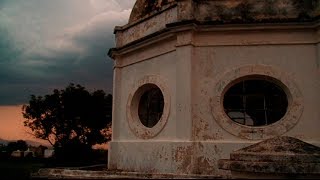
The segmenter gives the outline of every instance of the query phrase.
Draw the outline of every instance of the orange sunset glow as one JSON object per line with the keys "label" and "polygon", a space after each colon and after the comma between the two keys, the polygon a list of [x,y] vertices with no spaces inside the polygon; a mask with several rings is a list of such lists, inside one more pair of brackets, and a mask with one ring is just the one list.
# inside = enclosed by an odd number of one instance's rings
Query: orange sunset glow
{"label": "orange sunset glow", "polygon": [[0,130],[0,137],[1,139],[13,141],[22,139],[23,140],[29,140],[39,142],[43,144],[48,144],[46,141],[37,139],[33,137],[32,136],[32,135],[28,133],[29,129],[25,127],[24,127],[23,123],[24,119],[22,115],[22,105],[17,105],[15,106],[0,106],[0,119],[1,123]]}

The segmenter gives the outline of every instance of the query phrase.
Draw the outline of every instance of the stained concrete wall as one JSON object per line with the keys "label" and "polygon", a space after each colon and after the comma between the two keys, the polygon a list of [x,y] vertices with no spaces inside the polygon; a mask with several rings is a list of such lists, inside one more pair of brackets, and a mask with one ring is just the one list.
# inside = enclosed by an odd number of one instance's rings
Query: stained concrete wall
{"label": "stained concrete wall", "polygon": [[[320,146],[320,135],[318,129],[320,125],[320,94],[320,44],[319,24],[274,24],[228,25],[224,26],[218,25],[186,23],[167,25],[176,21],[195,19],[206,21],[210,18],[219,21],[222,14],[214,14],[206,13],[209,7],[217,9],[216,5],[231,6],[230,10],[244,2],[243,0],[223,1],[209,0],[206,5],[201,0],[194,6],[189,5],[197,1],[181,0],[178,4],[168,8],[168,10],[117,29],[117,48],[113,53],[115,60],[114,76],[113,135],[109,151],[109,169],[155,173],[194,174],[221,174],[228,175],[228,172],[218,169],[217,163],[219,159],[229,158],[230,152],[271,137],[281,135],[292,136],[316,145]],[[283,119],[271,125],[256,128],[241,126],[231,121],[222,110],[223,94],[233,80],[252,74],[273,77],[287,93],[289,98],[288,112]],[[161,119],[160,125],[155,128],[145,128],[132,116],[132,107],[137,105],[131,102],[138,87],[146,83],[156,83],[164,92],[166,118]],[[299,13],[289,2],[290,16],[297,17]],[[257,1],[255,8],[259,8],[259,4],[264,4],[268,1]]]}
{"label": "stained concrete wall", "polygon": [[[320,125],[316,119],[320,119],[320,113],[318,109],[320,101],[320,97],[318,93],[320,89],[320,81],[317,62],[318,63],[316,34],[312,31],[300,31],[290,30],[290,32],[281,32],[277,31],[261,32],[257,31],[244,33],[242,32],[215,32],[200,34],[196,37],[196,41],[197,46],[194,51],[193,72],[193,100],[193,111],[194,119],[195,139],[200,140],[242,140],[242,137],[238,137],[224,132],[217,121],[218,120],[211,116],[217,112],[213,112],[210,105],[211,97],[215,96],[214,91],[217,85],[217,81],[224,78],[224,74],[241,68],[246,66],[253,67],[257,65],[277,69],[281,74],[282,80],[295,84],[296,88],[295,90],[289,88],[288,91],[300,91],[301,105],[303,108],[302,114],[296,114],[300,117],[296,125],[292,125],[292,129],[288,129],[286,133],[278,134],[291,136],[318,143],[320,142],[320,135],[316,127]],[[266,71],[261,68],[261,72]],[[277,123],[274,128],[277,129]]]}
{"label": "stained concrete wall", "polygon": [[[286,30],[279,31],[270,30],[266,31],[208,31],[195,33],[191,30],[177,33],[173,36],[169,36],[160,42],[151,45],[139,47],[134,51],[125,54],[118,59],[115,68],[115,107],[113,126],[114,133],[109,156],[109,168],[144,172],[190,174],[196,173],[209,174],[225,174],[226,172],[217,169],[217,161],[222,158],[227,158],[232,151],[275,135],[284,135],[296,137],[320,146],[320,135],[318,130],[320,114],[318,110],[320,103],[320,83],[318,62],[319,44],[316,40],[316,35],[314,31]],[[302,111],[297,113],[297,122],[288,122],[284,126],[291,126],[283,131],[279,129],[279,134],[269,134],[261,128],[260,136],[249,138],[252,136],[238,136],[231,133],[220,125],[211,104],[217,88],[217,82],[224,78],[224,74],[235,72],[242,67],[257,68],[256,73],[271,73],[270,77],[275,74],[286,83],[292,83],[295,88],[288,87],[289,91],[299,91],[299,101]],[[148,75],[153,75],[162,79],[171,97],[169,117],[164,127],[156,137],[144,139],[136,135],[129,126],[130,121],[126,115],[129,111],[128,100],[138,81]],[[275,124],[273,130],[282,126]],[[271,70],[276,69],[276,74]]]}
{"label": "stained concrete wall", "polygon": [[[167,89],[171,96],[175,97],[176,84],[176,61],[172,60],[177,58],[174,46],[174,39],[170,39],[166,42],[158,43],[148,47],[144,47],[144,50],[136,53],[127,54],[121,58],[115,67],[115,75],[114,92],[117,96],[114,102],[115,109],[114,116],[113,127],[116,131],[113,135],[113,141],[134,140],[139,140],[140,138],[135,136],[128,125],[127,112],[128,114],[127,103],[130,98],[129,96],[135,93],[135,87],[138,82],[146,76],[150,76],[151,75],[160,77],[163,81]],[[167,121],[168,123],[156,139],[171,139],[175,137],[175,133],[169,133],[171,132],[175,132],[176,125],[174,119],[176,119],[175,112],[175,99],[171,99],[170,105],[171,103],[170,115]]]}
{"label": "stained concrete wall", "polygon": [[297,124],[284,135],[300,138],[307,141],[313,141],[320,142],[320,134],[318,130],[319,124],[320,113],[318,109],[320,105],[320,79],[317,70],[316,47],[312,45],[270,45],[248,46],[212,47],[200,47],[196,48],[195,53],[196,59],[194,65],[194,96],[193,100],[194,126],[196,130],[195,139],[200,140],[224,140],[228,139],[237,141],[242,139],[227,133],[219,125],[212,116],[212,110],[210,104],[211,99],[209,98],[214,96],[214,89],[217,76],[244,66],[260,65],[264,65],[279,69],[284,73],[290,74],[290,81],[294,81],[302,94],[303,100],[303,112]]}

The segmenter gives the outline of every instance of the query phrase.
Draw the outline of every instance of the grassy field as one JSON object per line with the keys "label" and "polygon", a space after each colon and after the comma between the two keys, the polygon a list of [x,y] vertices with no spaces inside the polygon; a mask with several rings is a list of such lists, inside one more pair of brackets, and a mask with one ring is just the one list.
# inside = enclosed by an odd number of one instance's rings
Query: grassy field
{"label": "grassy field", "polygon": [[30,179],[30,174],[34,172],[36,172],[41,168],[45,166],[45,164],[39,161],[23,160],[0,160],[0,179],[4,179],[2,180],[9,179],[19,180],[22,179]]}

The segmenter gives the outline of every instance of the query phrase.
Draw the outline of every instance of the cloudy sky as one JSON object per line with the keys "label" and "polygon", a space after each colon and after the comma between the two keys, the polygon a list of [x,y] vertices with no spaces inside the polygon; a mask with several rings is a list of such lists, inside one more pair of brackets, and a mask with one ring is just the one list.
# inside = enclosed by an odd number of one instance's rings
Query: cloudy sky
{"label": "cloudy sky", "polygon": [[91,90],[96,89],[102,89],[109,93],[112,92],[112,62],[107,56],[107,52],[109,48],[114,46],[114,40],[113,29],[115,25],[122,25],[127,23],[134,0],[0,0],[0,105],[15,105],[22,104],[27,102],[31,94],[41,95],[51,93],[54,88],[64,88],[71,82],[80,84]]}
{"label": "cloudy sky", "polygon": [[56,88],[61,89],[67,86],[70,82],[81,84],[90,90],[99,89],[103,89],[108,93],[112,93],[112,71],[113,63],[111,59],[106,56],[109,48],[114,46],[114,37],[113,32],[114,26],[126,24],[135,0],[0,0],[0,139],[16,140],[17,139],[36,140],[25,133],[26,129],[23,125],[23,120],[21,112],[21,105],[28,103],[31,94],[40,95],[50,94]]}

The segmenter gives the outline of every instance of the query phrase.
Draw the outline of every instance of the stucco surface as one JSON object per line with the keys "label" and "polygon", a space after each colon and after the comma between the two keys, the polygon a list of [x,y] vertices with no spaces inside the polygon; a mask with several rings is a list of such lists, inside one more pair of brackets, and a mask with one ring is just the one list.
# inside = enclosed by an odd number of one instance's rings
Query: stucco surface
{"label": "stucco surface", "polygon": [[[320,146],[320,134],[318,128],[320,124],[320,73],[320,43],[319,22],[308,19],[301,20],[297,19],[300,11],[295,10],[291,0],[286,6],[292,21],[287,20],[276,22],[262,23],[258,21],[236,23],[233,21],[217,24],[216,14],[208,14],[208,8],[217,8],[216,5],[227,6],[232,9],[245,1],[235,1],[198,1],[180,0],[176,4],[149,16],[146,18],[116,29],[117,47],[109,52],[115,60],[114,75],[113,134],[109,152],[109,168],[130,171],[160,173],[191,174],[227,174],[229,173],[218,169],[217,163],[219,159],[228,158],[232,151],[258,142],[265,139],[283,135],[294,137],[315,145]],[[268,126],[256,127],[247,127],[237,124],[227,117],[223,110],[222,104],[224,92],[231,86],[234,81],[249,75],[261,75],[275,79],[275,83],[282,87],[287,94],[289,104],[287,114],[279,121]],[[131,112],[130,101],[138,87],[143,85],[143,80],[149,77],[156,77],[154,83],[166,89],[164,94],[168,94],[170,103],[168,117],[162,128],[153,136],[142,137],[143,133],[154,131],[136,128],[137,133],[133,132],[131,127],[133,120],[127,114]],[[258,6],[267,1],[256,1],[255,8],[262,7]],[[268,17],[255,15],[256,20]],[[313,16],[317,12],[307,11]],[[189,21],[195,18],[199,21]]]}
{"label": "stucco surface", "polygon": [[202,142],[180,141],[172,141],[130,141],[112,142],[110,152],[112,155],[110,158],[108,167],[112,169],[120,169],[126,171],[157,173],[188,174],[196,174],[219,175],[228,176],[228,171],[220,170],[216,167],[219,159],[225,159],[229,157],[229,154],[232,150],[242,148],[250,144],[249,142],[240,142],[238,143],[225,141],[215,142]]}
{"label": "stucco surface", "polygon": [[[194,82],[196,83],[194,86],[196,92],[194,99],[194,114],[198,117],[194,119],[196,130],[198,125],[207,128],[198,130],[199,134],[195,135],[200,139],[224,139],[225,133],[219,133],[219,128],[212,127],[220,127],[212,117],[210,113],[210,101],[214,99],[217,94],[213,91],[218,88],[216,82],[224,78],[225,73],[229,71],[237,71],[237,68],[246,66],[254,68],[256,65],[265,65],[264,70],[262,66],[260,72],[257,71],[252,74],[267,74],[262,71],[267,70],[268,66],[278,69],[281,73],[277,78],[292,84],[297,84],[295,89],[291,88],[289,91],[294,90],[301,91],[292,93],[298,93],[296,103],[300,103],[304,108],[297,107],[301,113],[295,111],[294,115],[301,120],[304,119],[302,123],[291,126],[293,132],[300,129],[299,133],[288,133],[292,136],[303,137],[304,139],[317,138],[319,141],[319,134],[317,128],[314,128],[315,123],[314,117],[319,117],[319,112],[317,109],[319,105],[319,98],[317,94],[319,90],[319,80],[316,65],[315,50],[313,45],[279,45],[275,47],[269,46],[216,47],[212,48],[197,48],[196,56],[199,57],[197,62],[204,62],[204,64],[200,63],[195,64]],[[270,138],[268,134],[261,134],[259,139]],[[272,137],[278,134],[270,132]],[[209,54],[212,60],[206,59]],[[277,124],[273,127],[276,132]],[[294,121],[293,117],[290,117],[290,121]],[[302,129],[308,129],[308,132],[301,130]],[[238,78],[238,75],[234,74],[235,78]],[[205,52],[211,52],[206,55]],[[212,63],[211,66],[207,63]]]}
{"label": "stucco surface", "polygon": [[[305,33],[299,41],[295,40],[296,36],[289,37],[272,35],[268,36],[271,31],[263,34],[258,34],[256,39],[251,33],[243,33],[240,39],[231,39],[234,45],[230,45],[229,33],[218,32],[220,39],[209,44],[207,40],[218,35],[214,33],[210,34],[206,32],[207,38],[202,34],[189,33],[185,32],[177,35],[175,48],[173,42],[174,38],[169,37],[170,41],[162,41],[155,46],[144,47],[143,51],[139,51],[122,57],[120,64],[125,65],[117,68],[121,73],[121,81],[116,82],[116,86],[120,86],[120,99],[117,103],[118,110],[117,119],[114,123],[114,129],[118,129],[118,135],[114,136],[111,145],[109,167],[131,171],[183,173],[225,174],[217,169],[217,159],[225,158],[237,147],[241,147],[275,135],[286,135],[296,137],[319,145],[320,139],[318,128],[320,124],[316,119],[320,117],[318,109],[320,100],[318,93],[320,89],[320,82],[317,61],[317,45],[310,34]],[[224,74],[242,67],[247,67],[250,75],[250,68],[257,68],[259,72],[281,80],[285,84],[289,84],[287,88],[290,93],[297,94],[302,107],[301,112],[297,112],[297,122],[293,122],[291,127],[280,134],[275,133],[265,134],[257,131],[247,132],[251,137],[235,135],[225,130],[218,122],[212,110],[212,99],[216,96],[217,82],[224,78]],[[164,79],[171,97],[170,115],[167,123],[161,132],[152,139],[144,140],[138,137],[130,130],[126,114],[128,110],[127,101],[134,88],[139,80],[150,75],[155,75]],[[245,36],[250,37],[244,45],[240,43]],[[157,48],[161,54],[157,57],[153,48]],[[265,41],[258,42],[257,38],[268,37]],[[271,69],[277,69],[277,75],[272,74]],[[277,123],[273,128],[277,130]],[[178,155],[172,154],[179,151]],[[127,66],[125,62],[131,62]],[[272,37],[283,37],[272,39]]]}

